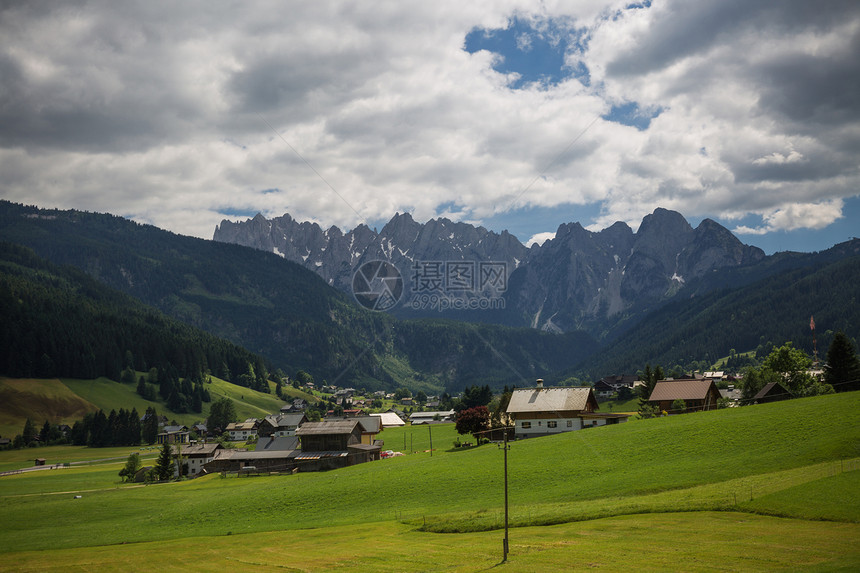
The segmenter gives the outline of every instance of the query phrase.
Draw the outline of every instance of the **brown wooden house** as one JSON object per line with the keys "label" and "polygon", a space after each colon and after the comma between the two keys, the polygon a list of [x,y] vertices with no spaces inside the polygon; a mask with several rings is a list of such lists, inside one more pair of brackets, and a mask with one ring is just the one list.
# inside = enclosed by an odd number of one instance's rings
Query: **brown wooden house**
{"label": "brown wooden house", "polygon": [[672,409],[672,404],[677,400],[683,400],[685,405],[685,412],[690,412],[717,409],[720,393],[712,379],[696,379],[670,380],[661,380],[656,383],[651,395],[648,400],[650,404],[655,405],[662,411],[678,413]]}
{"label": "brown wooden house", "polygon": [[318,422],[306,422],[295,431],[301,442],[301,452],[295,454],[295,459],[300,462],[299,471],[311,471],[331,469],[380,459],[380,446],[362,443],[362,437],[365,429],[357,419],[343,419],[341,420],[326,420]]}

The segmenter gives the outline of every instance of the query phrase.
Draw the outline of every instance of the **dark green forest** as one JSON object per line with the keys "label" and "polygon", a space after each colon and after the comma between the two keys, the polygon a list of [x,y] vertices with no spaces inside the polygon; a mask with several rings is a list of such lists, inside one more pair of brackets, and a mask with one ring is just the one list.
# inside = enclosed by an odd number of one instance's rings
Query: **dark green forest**
{"label": "dark green forest", "polygon": [[[724,287],[704,294],[688,296],[670,301],[597,355],[586,361],[575,373],[581,376],[598,378],[606,373],[635,372],[646,363],[661,364],[669,370],[689,371],[691,365],[701,362],[711,364],[719,358],[738,352],[756,351],[759,357],[766,356],[773,348],[788,342],[812,356],[814,351],[810,320],[814,316],[817,330],[816,340],[819,356],[823,359],[836,331],[842,331],[855,340],[860,334],[860,254],[838,259],[825,252],[820,258],[811,257],[799,268],[792,268],[734,289]],[[744,363],[736,358],[736,365],[739,369]],[[860,248],[860,241],[854,241],[854,249]]]}
{"label": "dark green forest", "polygon": [[[264,359],[238,346],[167,317],[126,295],[104,286],[73,267],[59,267],[36,256],[30,249],[9,243],[0,243],[0,344],[0,372],[12,377],[66,377],[88,379],[104,376],[120,382],[125,368],[141,371],[158,370],[163,380],[186,378],[191,382],[200,381],[209,373],[236,381],[252,367],[257,375],[250,385],[267,392],[267,365]],[[132,374],[131,383],[137,383]]]}

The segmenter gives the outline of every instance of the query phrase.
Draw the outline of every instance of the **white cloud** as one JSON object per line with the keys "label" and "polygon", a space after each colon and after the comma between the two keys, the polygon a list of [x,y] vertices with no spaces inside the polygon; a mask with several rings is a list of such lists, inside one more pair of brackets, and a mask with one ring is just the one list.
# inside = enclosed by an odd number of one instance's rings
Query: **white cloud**
{"label": "white cloud", "polygon": [[739,234],[745,234],[760,235],[775,231],[789,231],[799,229],[821,229],[833,223],[842,217],[843,200],[838,199],[817,203],[796,203],[785,205],[776,209],[759,213],[765,223],[760,227],[738,226],[733,231]]}
{"label": "white cloud", "polygon": [[534,235],[525,243],[526,247],[530,247],[534,244],[541,245],[548,240],[555,238],[556,234],[555,232],[542,232]]}
{"label": "white cloud", "polygon": [[[598,205],[601,216],[585,223],[600,229],[620,219],[634,226],[657,206],[675,209],[687,216],[762,217],[761,231],[820,227],[839,218],[844,200],[859,190],[860,114],[858,107],[860,19],[854,3],[835,3],[812,9],[808,3],[664,2],[645,9],[624,9],[624,2],[582,2],[572,12],[562,3],[513,0],[506,2],[393,3],[382,7],[351,3],[252,3],[238,10],[206,2],[125,4],[90,2],[76,6],[19,4],[3,11],[0,102],[0,195],[14,201],[121,213],[183,233],[207,237],[225,214],[284,214],[347,227],[410,210],[420,221],[443,213],[473,221],[521,207]],[[512,78],[492,70],[497,54],[463,51],[464,36],[474,28],[504,28],[513,15],[533,22],[537,34],[550,17],[588,31],[587,49],[567,57],[588,66],[589,83],[571,78],[556,85],[510,90]],[[645,131],[599,118],[623,102],[637,102],[641,109],[662,110]],[[535,232],[559,221],[534,221]]]}
{"label": "white cloud", "polygon": [[792,149],[787,155],[778,152],[774,152],[767,156],[759,158],[753,161],[753,164],[760,165],[777,164],[777,165],[789,163],[796,163],[803,160],[803,155]]}

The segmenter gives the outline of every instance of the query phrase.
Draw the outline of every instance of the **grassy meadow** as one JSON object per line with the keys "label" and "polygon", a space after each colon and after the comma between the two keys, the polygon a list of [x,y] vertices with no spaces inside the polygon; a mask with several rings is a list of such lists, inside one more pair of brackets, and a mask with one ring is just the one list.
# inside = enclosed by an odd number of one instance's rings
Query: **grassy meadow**
{"label": "grassy meadow", "polygon": [[[856,541],[860,536],[860,393],[856,392],[770,404],[646,420],[515,442],[508,453],[511,551],[505,571],[592,568],[658,570],[856,569],[860,564]],[[52,568],[121,569],[131,562],[170,569],[221,570],[228,566],[249,570],[276,568],[299,571],[343,570],[347,571],[478,570],[493,568],[500,561],[503,518],[503,453],[495,444],[455,449],[452,424],[385,429],[385,448],[405,452],[404,456],[329,472],[245,478],[213,476],[175,483],[133,486],[118,483],[119,461],[0,477],[0,570],[48,570]],[[0,452],[0,465],[14,464],[9,452]],[[106,458],[99,450],[90,450],[93,458]]]}

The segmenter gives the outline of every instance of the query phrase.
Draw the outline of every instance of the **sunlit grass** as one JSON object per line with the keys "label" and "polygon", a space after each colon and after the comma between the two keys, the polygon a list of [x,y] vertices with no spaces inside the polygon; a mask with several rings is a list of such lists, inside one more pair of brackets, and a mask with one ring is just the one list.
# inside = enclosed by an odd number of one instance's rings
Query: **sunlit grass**
{"label": "sunlit grass", "polygon": [[[201,538],[282,532],[290,539],[305,537],[310,529],[399,528],[413,536],[417,528],[462,532],[502,527],[504,474],[502,452],[494,443],[472,448],[453,448],[456,433],[451,424],[386,429],[381,435],[387,449],[402,451],[408,455],[328,472],[246,478],[213,476],[184,482],[133,488],[117,484],[121,462],[47,475],[0,478],[0,496],[4,525],[0,531],[0,551],[54,549]],[[746,511],[790,515],[810,492],[819,492],[819,519],[857,520],[856,511],[834,509],[856,497],[860,438],[860,392],[758,406],[662,418],[513,442],[509,454],[509,485],[512,525],[522,527],[622,515],[707,510]],[[359,549],[345,541],[336,551],[350,553]],[[85,490],[81,498],[50,492]],[[442,554],[463,555],[459,548],[443,548]],[[397,570],[393,563],[382,559],[381,566]],[[340,563],[327,561],[320,569]]]}
{"label": "sunlit grass", "polygon": [[[854,570],[860,562],[860,525],[783,519],[745,514],[704,512],[626,516],[545,527],[522,528],[511,531],[508,561],[499,569],[512,572],[601,570],[622,571],[805,570]],[[189,537],[146,543],[0,554],[0,570],[9,571],[129,570],[129,563],[146,569],[220,572],[226,570],[315,572],[319,571],[364,572],[483,571],[495,569],[502,559],[502,534],[498,531],[450,535],[419,532],[405,524],[389,521],[300,531],[279,531],[211,537]]]}

